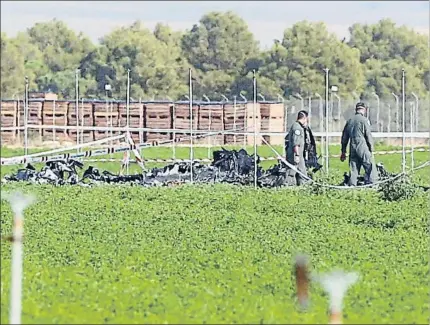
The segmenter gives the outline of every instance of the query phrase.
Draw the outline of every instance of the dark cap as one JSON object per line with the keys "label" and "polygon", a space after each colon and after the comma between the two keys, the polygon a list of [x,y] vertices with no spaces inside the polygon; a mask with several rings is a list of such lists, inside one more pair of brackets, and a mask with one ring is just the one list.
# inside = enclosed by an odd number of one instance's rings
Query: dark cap
{"label": "dark cap", "polygon": [[304,110],[302,110],[298,112],[297,119],[300,119],[304,117],[308,117],[308,112]]}
{"label": "dark cap", "polygon": [[360,102],[356,104],[356,108],[355,108],[356,110],[361,109],[366,109],[368,108],[366,104],[362,102]]}

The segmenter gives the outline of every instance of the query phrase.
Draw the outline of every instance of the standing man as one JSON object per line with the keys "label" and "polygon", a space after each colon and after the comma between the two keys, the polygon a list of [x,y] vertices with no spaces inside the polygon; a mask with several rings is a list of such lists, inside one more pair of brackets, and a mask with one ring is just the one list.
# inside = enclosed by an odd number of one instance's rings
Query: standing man
{"label": "standing man", "polygon": [[[305,157],[304,153],[305,147],[305,135],[306,129],[308,122],[308,112],[303,110],[298,112],[297,120],[293,123],[288,134],[286,138],[287,146],[287,161],[295,166],[300,172],[306,176],[308,176],[305,164]],[[301,185],[306,180],[299,174],[295,172],[296,184]]]}
{"label": "standing man", "polygon": [[374,178],[376,170],[374,170],[373,165],[372,153],[374,149],[374,144],[371,132],[369,120],[365,116],[367,111],[367,107],[364,103],[360,102],[356,104],[356,114],[348,120],[343,130],[341,141],[341,155],[340,159],[343,163],[346,159],[346,147],[350,141],[349,160],[350,175],[349,186],[357,186],[357,181],[362,165],[365,171],[365,184],[372,184],[375,180]]}

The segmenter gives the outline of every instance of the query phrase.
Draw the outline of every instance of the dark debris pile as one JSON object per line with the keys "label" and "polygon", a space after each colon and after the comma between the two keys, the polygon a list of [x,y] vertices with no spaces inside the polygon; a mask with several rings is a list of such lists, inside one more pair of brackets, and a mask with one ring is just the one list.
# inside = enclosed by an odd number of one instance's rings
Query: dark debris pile
{"label": "dark debris pile", "polygon": [[[20,169],[14,174],[5,176],[2,182],[27,182],[39,184],[50,184],[58,186],[67,184],[71,185],[90,186],[100,184],[130,184],[148,187],[157,186],[170,186],[191,182],[191,164],[186,162],[177,162],[161,168],[154,168],[149,171],[132,175],[119,175],[106,171],[101,171],[93,166],[89,166],[80,177],[78,171],[84,168],[83,162],[70,159],[62,160],[48,161],[39,172],[29,163],[25,169]],[[249,154],[243,149],[238,151],[222,149],[213,153],[213,160],[211,164],[207,165],[197,162],[193,162],[193,183],[227,183],[241,185],[254,185],[254,156]],[[297,185],[294,171],[280,161],[269,169],[265,170],[260,166],[260,158],[257,154],[257,186],[269,188]],[[387,173],[382,164],[378,164],[377,168],[380,179],[390,178],[395,175]],[[306,165],[309,169],[313,168],[318,170],[322,167],[317,160],[315,166]],[[348,175],[345,174],[342,185],[348,184]],[[363,178],[359,178],[359,185],[365,184]]]}
{"label": "dark debris pile", "polygon": [[[120,184],[127,183],[144,186],[170,186],[175,184],[190,183],[191,173],[191,164],[186,162],[177,162],[161,168],[155,168],[142,174],[128,175],[117,175],[107,171],[102,171],[90,165],[83,173],[81,178],[77,170],[85,168],[82,162],[73,159],[49,161],[39,172],[30,163],[24,169],[20,169],[14,174],[5,176],[2,182],[15,182],[20,181],[41,184],[66,185],[64,184],[87,186],[103,183],[111,184],[115,183]],[[213,160],[211,164],[207,165],[197,162],[193,162],[193,183],[226,183],[244,185],[254,185],[254,156],[249,154],[243,149],[238,151],[222,149],[213,153]],[[259,164],[261,159],[257,154],[257,183],[259,187],[269,187],[292,186],[296,184],[294,173],[285,165],[281,162],[265,171]]]}

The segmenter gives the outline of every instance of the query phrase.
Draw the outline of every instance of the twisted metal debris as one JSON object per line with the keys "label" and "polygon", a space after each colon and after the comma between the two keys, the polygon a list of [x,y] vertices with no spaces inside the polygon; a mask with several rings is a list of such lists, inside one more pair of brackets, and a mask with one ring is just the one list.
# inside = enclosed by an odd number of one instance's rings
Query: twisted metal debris
{"label": "twisted metal debris", "polygon": [[[191,164],[187,162],[177,162],[161,168],[156,168],[140,174],[128,175],[117,175],[105,170],[101,171],[93,166],[89,166],[83,173],[82,177],[79,177],[78,169],[82,170],[84,166],[82,162],[72,159],[47,161],[39,172],[31,164],[27,164],[26,169],[20,169],[14,174],[5,176],[2,182],[28,182],[38,184],[51,184],[56,186],[69,185],[89,186],[103,184],[130,184],[148,187],[157,186],[170,186],[190,182]],[[208,166],[195,161],[192,166],[194,183],[227,183],[239,185],[254,185],[254,156],[249,154],[243,149],[238,151],[222,149],[213,152],[213,162]],[[277,164],[266,170],[259,166],[260,158],[257,154],[257,183],[258,187],[270,188],[296,185],[295,172],[280,160]],[[306,163],[308,168],[316,172],[323,166],[318,163],[318,158]],[[377,169],[380,178],[388,178],[392,176],[384,168],[382,164],[378,164]],[[348,177],[346,173],[342,185],[348,184]],[[359,181],[364,182],[361,178]]]}

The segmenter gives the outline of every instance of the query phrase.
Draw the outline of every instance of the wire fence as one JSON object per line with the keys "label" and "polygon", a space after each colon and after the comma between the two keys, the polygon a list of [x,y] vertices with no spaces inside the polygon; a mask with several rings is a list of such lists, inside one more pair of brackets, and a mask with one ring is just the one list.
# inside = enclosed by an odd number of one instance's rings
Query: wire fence
{"label": "wire fence", "polygon": [[[346,122],[355,112],[355,106],[358,101],[364,101],[369,107],[368,116],[373,132],[402,132],[402,109],[401,96],[389,98],[374,98],[366,100],[347,98],[343,98],[339,96],[332,96],[328,105],[328,115],[329,119],[328,123],[329,131],[334,132],[341,132]],[[290,125],[294,119],[296,114],[299,110],[304,109],[310,112],[312,129],[317,130],[321,132],[325,130],[323,122],[326,116],[324,99],[304,98],[303,100],[295,99],[283,102],[288,107],[289,115]],[[406,101],[405,116],[406,131],[424,132],[429,131],[430,109],[430,105],[429,100],[422,100],[413,98]]]}
{"label": "wire fence", "polygon": [[[3,144],[19,141],[24,142],[29,140],[28,136],[41,142],[65,140],[81,142],[88,142],[116,134],[127,126],[134,132],[138,127],[138,141],[165,139],[168,132],[176,133],[186,129],[190,130],[235,130],[237,126],[243,126],[248,131],[253,125],[251,110],[252,104],[244,101],[230,102],[193,102],[194,114],[189,113],[188,102],[132,102],[128,105],[121,101],[90,101],[81,99],[77,107],[74,101],[61,101],[29,100],[27,113],[24,100],[5,100],[1,102],[1,135]],[[324,100],[315,98],[286,100],[282,102],[258,102],[257,123],[258,131],[285,133],[296,119],[297,111],[304,109],[310,113],[310,126],[314,132],[325,132],[325,118],[328,117],[328,132],[341,132],[346,122],[353,114],[357,100],[331,96],[326,112]],[[377,99],[365,101],[369,107],[368,117],[373,132],[402,132],[402,105],[393,95],[393,99]],[[429,132],[430,106],[429,101],[422,101],[418,99],[406,101],[405,114],[405,132]],[[247,143],[243,136],[234,135],[225,139],[218,140],[219,144]],[[190,125],[190,118],[194,115],[193,126]],[[25,134],[26,129],[31,134]],[[130,106],[127,111],[126,106]]]}

